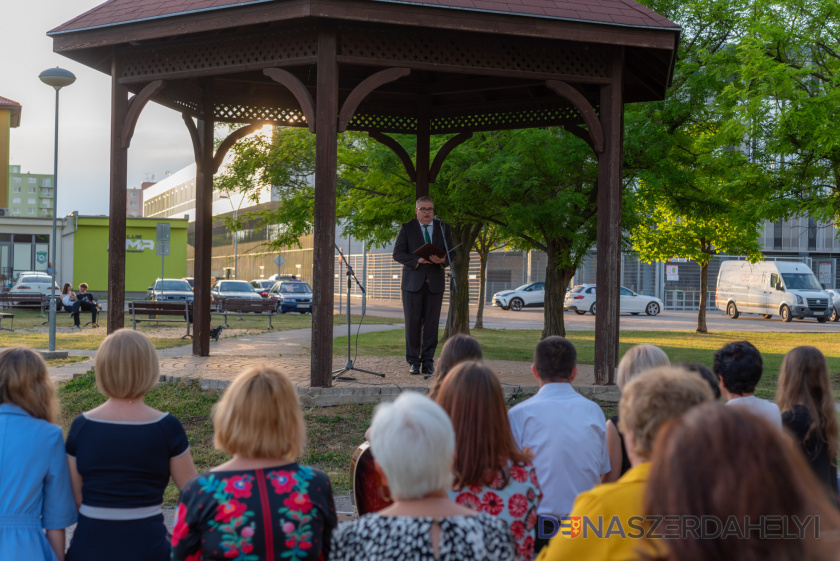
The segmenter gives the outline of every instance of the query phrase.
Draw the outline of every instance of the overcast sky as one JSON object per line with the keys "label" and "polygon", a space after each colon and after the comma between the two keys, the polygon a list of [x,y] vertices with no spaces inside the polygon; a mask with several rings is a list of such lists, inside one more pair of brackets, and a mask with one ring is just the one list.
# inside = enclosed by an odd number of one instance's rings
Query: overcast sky
{"label": "overcast sky", "polygon": [[[18,102],[23,106],[21,126],[11,131],[10,165],[21,165],[21,172],[53,173],[53,157],[55,92],[37,79],[40,72],[51,67],[59,66],[74,73],[78,79],[73,85],[63,88],[60,94],[58,205],[59,217],[78,209],[83,214],[107,214],[109,209],[109,181],[110,77],[52,52],[52,39],[46,37],[46,32],[101,3],[101,0],[31,0],[20,2],[3,2],[3,30],[0,34],[0,95]],[[164,178],[167,171],[174,172],[192,163],[194,158],[188,133],[179,114],[150,102],[140,116],[128,154],[128,187],[136,187],[153,176],[157,180]]]}

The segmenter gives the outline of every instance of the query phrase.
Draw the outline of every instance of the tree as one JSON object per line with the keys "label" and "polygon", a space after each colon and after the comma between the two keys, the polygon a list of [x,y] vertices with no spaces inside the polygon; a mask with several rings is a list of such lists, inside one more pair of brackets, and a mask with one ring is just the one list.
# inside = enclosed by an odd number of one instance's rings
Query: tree
{"label": "tree", "polygon": [[474,325],[474,329],[483,329],[483,314],[486,298],[486,277],[487,263],[491,252],[501,249],[508,245],[508,241],[503,237],[498,226],[494,224],[487,224],[480,231],[475,241],[474,248],[480,259],[479,292],[478,306],[476,316],[476,321]]}

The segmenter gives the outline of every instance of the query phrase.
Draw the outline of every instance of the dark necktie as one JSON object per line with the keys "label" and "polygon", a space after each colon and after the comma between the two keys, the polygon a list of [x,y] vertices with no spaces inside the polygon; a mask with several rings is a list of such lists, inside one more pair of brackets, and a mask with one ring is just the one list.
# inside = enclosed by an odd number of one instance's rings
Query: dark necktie
{"label": "dark necktie", "polygon": [[426,243],[431,243],[431,239],[428,230],[429,225],[423,225],[424,231],[424,235]]}

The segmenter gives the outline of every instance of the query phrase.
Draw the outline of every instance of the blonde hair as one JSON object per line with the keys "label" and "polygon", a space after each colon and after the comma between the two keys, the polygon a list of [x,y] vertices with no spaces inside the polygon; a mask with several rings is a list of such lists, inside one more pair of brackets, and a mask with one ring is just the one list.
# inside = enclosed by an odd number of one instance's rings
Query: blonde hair
{"label": "blonde hair", "polygon": [[0,404],[7,403],[16,405],[34,417],[53,423],[58,416],[59,406],[55,391],[55,387],[49,377],[47,366],[39,354],[27,348],[18,346],[5,349],[0,352]]}
{"label": "blonde hair", "polygon": [[649,369],[661,366],[670,366],[670,361],[667,355],[658,347],[647,344],[641,344],[630,348],[624,355],[618,365],[616,373],[616,383],[623,392],[624,385],[641,372]]}
{"label": "blonde hair", "polygon": [[713,393],[707,382],[700,377],[682,368],[660,367],[642,373],[631,380],[623,391],[619,407],[619,428],[622,433],[632,432],[635,445],[633,450],[637,456],[646,459],[650,457],[656,437],[660,429],[666,422],[679,417],[692,407],[714,399]]}
{"label": "blonde hair", "polygon": [[157,353],[151,341],[143,334],[132,330],[120,329],[105,338],[98,350],[95,359],[95,376],[97,388],[103,395],[116,398],[133,399],[145,396],[158,382],[160,377]]}
{"label": "blonde hair", "polygon": [[293,460],[302,455],[306,436],[303,414],[294,386],[287,376],[277,369],[266,366],[252,368],[238,375],[216,406],[214,416],[214,444],[217,449],[255,459],[272,459],[279,458]]}

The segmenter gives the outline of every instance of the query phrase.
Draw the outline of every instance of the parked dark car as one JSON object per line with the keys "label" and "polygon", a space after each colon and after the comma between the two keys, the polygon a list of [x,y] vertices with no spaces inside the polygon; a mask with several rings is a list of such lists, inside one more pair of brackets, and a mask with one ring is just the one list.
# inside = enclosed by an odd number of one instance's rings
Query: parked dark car
{"label": "parked dark car", "polygon": [[268,298],[276,303],[276,309],[277,313],[293,312],[306,313],[312,313],[312,289],[308,283],[297,281],[285,281],[276,283],[270,290]]}

